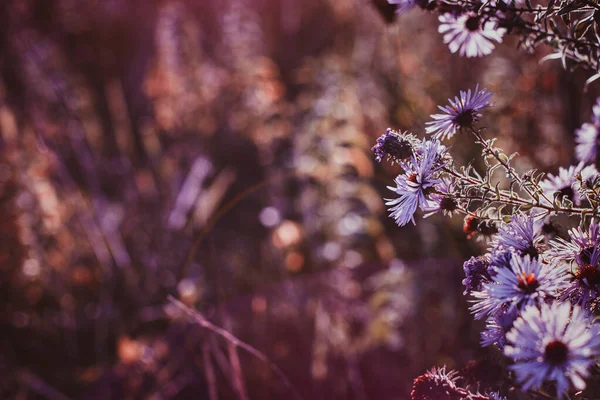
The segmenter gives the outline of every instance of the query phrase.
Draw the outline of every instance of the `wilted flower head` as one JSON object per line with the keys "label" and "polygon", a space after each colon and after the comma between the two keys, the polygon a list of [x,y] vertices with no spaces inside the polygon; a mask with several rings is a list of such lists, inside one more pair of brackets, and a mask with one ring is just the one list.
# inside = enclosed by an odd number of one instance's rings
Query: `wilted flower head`
{"label": "wilted flower head", "polygon": [[469,399],[490,400],[507,400],[495,392],[485,395],[474,393],[456,384],[459,377],[457,372],[453,370],[447,372],[445,367],[439,368],[434,367],[414,380],[411,395],[411,400],[462,400]]}
{"label": "wilted flower head", "polygon": [[506,33],[506,29],[498,27],[497,21],[486,19],[474,12],[468,12],[457,16],[451,13],[444,14],[439,17],[440,25],[438,31],[444,35],[443,39],[449,46],[450,51],[454,53],[458,52],[460,56],[473,57],[479,57],[490,54],[495,47],[495,43],[501,43],[503,35]]}
{"label": "wilted flower head", "polygon": [[555,302],[551,304],[542,304],[539,308],[533,305],[524,309],[521,317],[516,320],[513,327],[507,334],[508,343],[504,349],[504,353],[515,360],[515,364],[509,367],[515,371],[518,380],[523,386],[524,391],[530,388],[540,388],[544,382],[552,381],[556,383],[557,396],[561,397],[568,388],[570,382],[576,390],[583,390],[586,386],[585,379],[589,374],[590,367],[594,365],[595,359],[600,353],[600,332],[596,324],[591,324],[590,319],[586,312],[577,306],[572,307],[568,302],[559,304]]}
{"label": "wilted flower head", "polygon": [[413,135],[406,132],[397,132],[389,128],[388,128],[385,133],[378,138],[376,143],[372,148],[378,162],[382,162],[385,158],[392,163],[400,163],[405,160],[409,159],[412,155],[415,148],[420,145],[420,141]]}
{"label": "wilted flower head", "polygon": [[459,129],[472,127],[474,123],[478,121],[481,116],[479,111],[490,106],[489,100],[492,95],[486,88],[479,90],[478,84],[473,92],[469,88],[468,92],[460,91],[460,97],[455,97],[454,100],[448,99],[450,105],[443,107],[437,106],[445,114],[434,114],[429,116],[435,120],[427,123],[426,132],[434,135],[434,138],[441,140],[452,137]]}
{"label": "wilted flower head", "polygon": [[434,186],[440,182],[437,172],[444,166],[442,153],[444,148],[437,140],[429,141],[424,140],[418,152],[414,150],[410,162],[402,163],[406,172],[395,178],[396,187],[389,187],[387,188],[397,193],[399,197],[395,199],[386,199],[386,205],[391,206],[390,210],[390,216],[394,218],[399,226],[405,225],[410,221],[414,221],[414,214],[419,206],[425,210],[429,207],[430,201],[427,196]]}
{"label": "wilted flower head", "polygon": [[510,268],[500,268],[494,267],[495,274],[490,282],[484,283],[481,291],[473,293],[475,303],[471,308],[476,319],[496,315],[507,307],[508,313],[532,304],[538,304],[543,300],[555,297],[560,289],[564,288],[566,278],[565,271],[555,265],[541,262],[527,255],[523,257],[513,256],[510,261]]}
{"label": "wilted flower head", "polygon": [[414,380],[411,395],[411,400],[422,400],[439,399],[456,400],[464,398],[459,392],[459,389],[456,384],[456,380],[458,379],[458,373],[452,370],[447,372],[445,367],[439,368],[433,368]]}

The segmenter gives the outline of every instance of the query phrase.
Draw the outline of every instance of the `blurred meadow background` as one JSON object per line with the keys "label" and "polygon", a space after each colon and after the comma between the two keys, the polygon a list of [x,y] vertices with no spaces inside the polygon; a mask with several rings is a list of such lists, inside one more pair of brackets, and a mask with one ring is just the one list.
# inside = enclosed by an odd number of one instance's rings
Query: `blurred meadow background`
{"label": "blurred meadow background", "polygon": [[[589,118],[595,88],[581,95],[586,74],[564,72],[557,61],[538,64],[545,53],[524,54],[510,36],[488,57],[468,61],[451,54],[438,33],[436,17],[416,9],[398,19],[384,0],[3,0],[0,11],[0,399],[293,399],[409,399],[413,379],[435,364],[458,369],[474,384],[493,386],[500,357],[479,346],[480,323],[472,320],[462,290],[462,261],[485,250],[486,241],[466,239],[460,218],[432,217],[400,229],[388,218],[383,199],[399,170],[376,163],[370,149],[388,126],[424,136],[424,123],[447,98],[479,83],[492,90],[495,106],[482,119],[505,152],[519,151],[518,169],[538,168],[553,173],[573,160],[573,131]],[[288,378],[288,383],[264,361],[184,314],[169,296],[199,311],[202,316],[264,354]],[[468,136],[457,135],[451,149],[457,160],[479,162],[479,151]]]}

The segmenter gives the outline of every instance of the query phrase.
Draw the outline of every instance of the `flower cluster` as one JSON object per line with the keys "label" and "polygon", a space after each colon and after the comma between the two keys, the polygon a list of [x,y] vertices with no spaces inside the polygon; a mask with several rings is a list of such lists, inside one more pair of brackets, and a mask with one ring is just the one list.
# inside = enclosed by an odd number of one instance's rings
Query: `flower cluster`
{"label": "flower cluster", "polygon": [[[546,59],[561,59],[565,68],[573,68],[580,65],[597,73],[590,79],[594,80],[600,77],[600,47],[594,25],[597,11],[600,7],[595,2],[561,2],[560,6],[551,1],[547,6],[516,0],[388,0],[389,5],[394,8],[397,14],[404,14],[416,8],[438,14],[439,25],[438,30],[450,51],[464,57],[480,57],[489,55],[508,33],[515,34],[520,37],[520,46],[530,51],[542,43],[549,45],[555,52]],[[592,130],[593,126],[585,125],[581,133],[583,146],[582,154],[588,156],[586,145],[594,134]],[[560,26],[561,21],[566,25],[566,29]]]}
{"label": "flower cluster", "polygon": [[[592,367],[600,357],[600,327],[593,322],[600,300],[600,225],[595,211],[600,203],[599,173],[590,161],[595,161],[598,139],[590,140],[586,126],[578,131],[576,155],[581,163],[567,168],[560,168],[557,175],[536,175],[534,170],[519,175],[512,163],[514,155],[507,155],[494,145],[494,140],[484,138],[477,124],[482,117],[480,111],[490,106],[491,93],[477,86],[474,90],[463,91],[445,107],[439,107],[443,113],[432,115],[425,132],[429,137],[418,142],[412,134],[388,131],[379,140],[373,150],[378,161],[386,159],[399,164],[404,172],[396,177],[395,186],[389,187],[398,197],[387,200],[391,217],[401,226],[413,221],[419,209],[427,216],[440,212],[447,215],[461,214],[465,216],[464,231],[470,237],[478,236],[488,237],[486,255],[473,257],[464,263],[464,294],[471,296],[471,311],[475,319],[486,320],[486,326],[480,337],[482,346],[497,346],[512,363],[510,367],[524,391],[548,390],[552,386],[560,399],[569,389],[584,390]],[[457,131],[469,132],[481,146],[487,170],[481,174],[472,167],[457,168],[448,150],[440,141],[452,138]],[[432,371],[415,380],[414,392],[420,395],[425,391],[444,393],[450,398],[457,393],[456,377],[442,369]],[[554,218],[560,214],[579,217],[580,225],[571,229],[565,237],[549,234]],[[494,175],[500,169],[511,181],[509,188],[503,190]],[[594,108],[593,127],[600,127],[600,101]]]}

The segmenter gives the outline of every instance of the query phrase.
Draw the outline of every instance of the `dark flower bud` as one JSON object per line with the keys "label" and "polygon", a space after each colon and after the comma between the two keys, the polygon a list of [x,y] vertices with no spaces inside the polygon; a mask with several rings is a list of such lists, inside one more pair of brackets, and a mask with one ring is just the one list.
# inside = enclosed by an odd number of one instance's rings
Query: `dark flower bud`
{"label": "dark flower bud", "polygon": [[371,148],[374,153],[378,162],[382,162],[385,158],[393,164],[398,163],[409,158],[413,153],[413,149],[418,145],[419,141],[413,135],[406,133],[399,133],[388,128],[385,133],[378,138],[376,145]]}

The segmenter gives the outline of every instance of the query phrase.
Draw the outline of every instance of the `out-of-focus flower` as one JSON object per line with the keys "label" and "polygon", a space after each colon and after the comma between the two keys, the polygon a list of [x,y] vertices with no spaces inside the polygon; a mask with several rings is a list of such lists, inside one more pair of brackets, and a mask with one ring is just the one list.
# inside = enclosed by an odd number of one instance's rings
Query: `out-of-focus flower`
{"label": "out-of-focus flower", "polygon": [[460,91],[460,97],[456,96],[454,100],[448,99],[450,105],[444,107],[437,106],[444,114],[434,114],[429,116],[435,121],[427,122],[426,133],[433,134],[436,139],[440,140],[449,139],[460,129],[472,127],[475,122],[482,116],[479,111],[491,105],[489,101],[492,95],[486,88],[479,90],[478,84],[473,92],[469,89],[468,91]]}
{"label": "out-of-focus flower", "polygon": [[489,316],[493,316],[502,311],[504,307],[508,307],[509,312],[533,304],[538,304],[543,300],[555,297],[560,289],[564,288],[566,281],[565,271],[554,264],[543,263],[527,255],[525,257],[513,256],[510,261],[510,268],[494,268],[494,275],[491,282],[483,284],[483,289],[478,292],[472,292],[476,302],[471,308],[476,320]]}
{"label": "out-of-focus flower", "polygon": [[496,392],[492,392],[488,394],[489,400],[506,400],[508,399],[500,394],[501,393]]}
{"label": "out-of-focus flower", "polygon": [[580,161],[588,163],[594,163],[598,155],[598,144],[600,129],[600,99],[599,97],[592,109],[593,113],[592,119],[592,123],[584,123],[579,129],[575,131],[575,140],[577,144],[575,151],[576,158]]}
{"label": "out-of-focus flower", "polygon": [[595,162],[598,154],[598,145],[599,127],[596,125],[588,123],[584,123],[581,127],[575,131],[575,141],[577,144],[575,148],[575,153],[577,160],[588,163]]}
{"label": "out-of-focus flower", "polygon": [[596,103],[592,108],[593,115],[592,116],[592,122],[596,125],[600,125],[600,98],[597,98]]}
{"label": "out-of-focus flower", "polygon": [[600,331],[596,324],[591,324],[589,316],[580,307],[565,303],[542,304],[540,308],[536,306],[530,306],[523,310],[522,316],[515,321],[513,327],[507,334],[508,343],[504,349],[505,354],[515,360],[515,364],[509,367],[515,371],[518,381],[523,385],[523,389],[538,388],[546,381],[556,381],[557,398],[561,396],[569,388],[569,381],[576,390],[583,390],[586,386],[585,379],[589,374],[589,369],[595,364],[595,359],[600,353]]}
{"label": "out-of-focus flower", "polygon": [[378,138],[376,143],[371,149],[375,155],[378,162],[382,162],[385,158],[393,164],[401,162],[410,158],[415,148],[420,145],[420,141],[413,135],[406,132],[397,132],[389,128],[388,128],[385,133]]}
{"label": "out-of-focus flower", "polygon": [[437,178],[437,173],[443,166],[440,155],[440,148],[443,148],[439,141],[427,141],[423,140],[419,157],[414,151],[410,161],[411,162],[403,163],[405,173],[395,178],[396,187],[389,187],[387,188],[397,193],[399,197],[395,199],[386,199],[386,205],[391,206],[390,210],[390,216],[394,218],[396,222],[399,226],[404,226],[410,221],[414,222],[414,214],[420,205],[422,209],[426,209],[429,205],[430,201],[426,196],[436,184],[440,183],[440,179]]}
{"label": "out-of-focus flower", "polygon": [[397,6],[396,11],[397,14],[402,14],[414,8],[417,4],[415,0],[388,0],[389,4],[393,4]]}
{"label": "out-of-focus flower", "polygon": [[451,13],[444,14],[439,17],[440,25],[438,31],[444,35],[443,39],[452,53],[458,52],[460,56],[473,57],[479,57],[490,54],[495,47],[495,43],[501,43],[503,35],[506,33],[506,29],[498,27],[497,22],[487,19],[485,19],[473,12],[468,12],[457,16]]}

